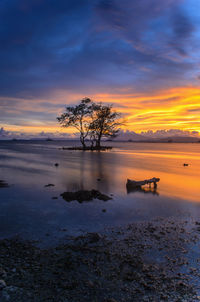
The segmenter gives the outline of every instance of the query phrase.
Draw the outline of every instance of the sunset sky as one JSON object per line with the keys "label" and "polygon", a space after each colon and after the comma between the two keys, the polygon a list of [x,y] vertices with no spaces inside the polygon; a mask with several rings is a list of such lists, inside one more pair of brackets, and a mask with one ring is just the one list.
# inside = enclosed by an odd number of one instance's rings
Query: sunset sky
{"label": "sunset sky", "polygon": [[127,121],[127,129],[137,132],[152,130],[169,129],[176,129],[194,131],[200,131],[200,0],[56,0],[1,0],[0,6],[0,126],[6,131],[25,133],[53,132],[62,131],[56,121],[56,117],[64,110],[65,105],[74,104],[86,96],[98,101],[110,103],[123,114]]}

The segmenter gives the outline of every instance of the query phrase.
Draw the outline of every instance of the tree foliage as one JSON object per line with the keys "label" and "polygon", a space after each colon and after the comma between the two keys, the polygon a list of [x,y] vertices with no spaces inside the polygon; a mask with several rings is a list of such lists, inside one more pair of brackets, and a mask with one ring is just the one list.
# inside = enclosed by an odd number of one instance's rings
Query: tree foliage
{"label": "tree foliage", "polygon": [[88,135],[90,126],[91,106],[92,102],[89,98],[85,98],[81,100],[80,104],[79,104],[75,106],[70,106],[66,107],[66,112],[64,112],[61,116],[57,118],[59,123],[64,127],[73,127],[77,129],[80,134],[80,140],[84,148],[85,146],[85,140]]}
{"label": "tree foliage", "polygon": [[98,104],[93,103],[92,108],[92,120],[90,124],[90,132],[94,139],[96,143],[96,147],[100,147],[102,137],[108,137],[112,138],[116,137],[118,132],[119,132],[119,127],[121,124],[118,120],[120,116],[120,114],[116,112],[113,111],[112,106],[113,105],[103,105],[102,103],[98,103]]}

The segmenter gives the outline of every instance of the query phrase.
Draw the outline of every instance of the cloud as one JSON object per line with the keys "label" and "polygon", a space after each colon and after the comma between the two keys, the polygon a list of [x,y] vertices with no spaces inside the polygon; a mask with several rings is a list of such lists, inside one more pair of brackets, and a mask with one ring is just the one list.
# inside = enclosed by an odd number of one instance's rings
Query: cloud
{"label": "cloud", "polygon": [[40,0],[34,1],[14,0],[3,2],[0,15],[1,20],[0,41],[1,45],[0,56],[0,87],[2,95],[7,96],[31,97],[49,95],[55,89],[77,90],[85,92],[89,90],[96,91],[126,85],[132,85],[137,89],[142,89],[141,85],[145,85],[145,89],[164,85],[170,85],[175,78],[178,84],[185,79],[187,73],[194,68],[192,61],[182,60],[182,54],[186,52],[186,45],[195,30],[195,26],[185,12],[180,8],[182,0],[167,0],[163,2],[159,0],[141,0],[129,1],[109,0],[83,1],[79,0],[75,2],[71,0],[65,1]]}
{"label": "cloud", "polygon": [[68,133],[59,131],[49,132],[42,131],[40,132],[27,132],[29,133],[22,131],[6,131],[2,126],[0,129],[0,140],[23,139],[21,140],[34,139],[42,139],[44,140],[49,138],[54,139],[78,139],[78,134],[76,133]]}
{"label": "cloud", "polygon": [[186,131],[178,129],[170,129],[168,130],[160,130],[154,131],[150,130],[141,132],[141,135],[147,138],[159,138],[176,137],[187,137],[185,136],[194,137],[199,137],[199,133],[196,131]]}
{"label": "cloud", "polygon": [[[169,90],[173,87],[199,86],[198,75],[199,27],[197,11],[199,7],[196,2],[192,0],[192,5],[188,5],[188,1],[176,0],[168,0],[164,1],[156,0],[96,0],[92,1],[86,0],[61,0],[57,1],[49,0],[13,0],[9,1],[1,1],[0,18],[0,122],[6,126],[37,127],[55,127],[56,117],[66,104],[77,102],[81,97],[88,96],[97,97],[107,93],[107,102],[113,101],[112,96],[122,97],[120,110],[125,114],[129,114],[131,123],[136,122],[136,129],[143,120],[142,126],[149,121],[160,123],[156,108],[181,103],[182,94],[166,98],[150,98],[156,91]],[[157,112],[147,115],[146,110],[147,106]],[[134,96],[142,94],[143,101]],[[171,118],[174,122],[175,115],[172,111]]]}

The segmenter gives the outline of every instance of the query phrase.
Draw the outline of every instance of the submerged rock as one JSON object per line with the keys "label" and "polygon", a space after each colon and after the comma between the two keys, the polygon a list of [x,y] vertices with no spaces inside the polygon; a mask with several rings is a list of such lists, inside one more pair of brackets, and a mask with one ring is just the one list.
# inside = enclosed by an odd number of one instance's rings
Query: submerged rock
{"label": "submerged rock", "polygon": [[0,180],[0,188],[4,188],[9,187],[8,182],[7,184],[4,180]]}
{"label": "submerged rock", "polygon": [[76,200],[79,202],[88,201],[92,201],[93,199],[97,199],[105,201],[112,199],[112,198],[104,194],[103,194],[97,190],[80,190],[76,192],[65,192],[60,195],[64,198],[63,199],[70,202],[71,201]]}
{"label": "submerged rock", "polygon": [[102,239],[102,236],[98,233],[92,232],[94,233],[88,233],[88,238],[90,243],[95,243]]}

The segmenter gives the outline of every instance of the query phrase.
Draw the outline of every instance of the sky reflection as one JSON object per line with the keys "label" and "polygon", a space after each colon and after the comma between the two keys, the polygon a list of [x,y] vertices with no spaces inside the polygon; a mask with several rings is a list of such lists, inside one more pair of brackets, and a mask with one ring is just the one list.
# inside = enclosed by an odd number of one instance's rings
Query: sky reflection
{"label": "sky reflection", "polygon": [[[200,180],[200,160],[198,156],[200,145],[194,144],[119,144],[110,152],[73,152],[59,149],[60,146],[68,143],[51,142],[25,143],[1,142],[0,155],[0,179],[6,180],[11,187],[0,189],[0,218],[1,236],[9,236],[19,234],[28,238],[44,237],[47,232],[56,236],[60,229],[65,228],[72,234],[85,230],[97,230],[108,226],[124,224],[131,222],[153,219],[159,216],[164,217],[183,217],[192,215],[198,216],[200,212],[200,194],[199,190]],[[75,201],[68,203],[59,195],[65,191],[75,191],[82,189],[97,189],[103,193],[113,195],[113,199],[107,202],[97,200],[80,204]],[[138,180],[148,179],[154,177],[159,177],[160,181],[156,191],[147,187],[142,191],[127,192],[126,185],[127,178]],[[189,167],[183,167],[183,162],[189,162]],[[54,184],[54,187],[44,187],[50,183]],[[183,158],[177,157],[178,153],[182,153]],[[165,147],[165,157],[161,156]],[[144,155],[143,148],[149,156]],[[53,166],[57,161],[58,167]],[[107,211],[102,212],[103,208]]]}

